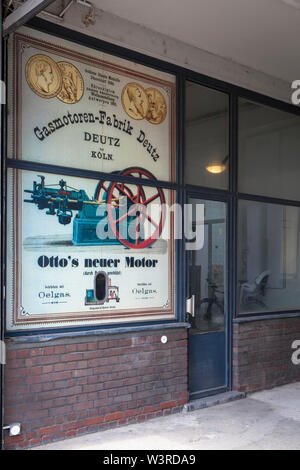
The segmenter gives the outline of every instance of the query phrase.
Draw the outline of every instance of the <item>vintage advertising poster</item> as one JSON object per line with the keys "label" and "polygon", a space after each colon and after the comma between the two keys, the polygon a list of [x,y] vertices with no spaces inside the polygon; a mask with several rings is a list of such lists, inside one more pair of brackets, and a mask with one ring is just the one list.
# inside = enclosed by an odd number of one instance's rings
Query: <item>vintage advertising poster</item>
{"label": "vintage advertising poster", "polygon": [[[173,216],[168,210],[176,200],[172,191],[155,186],[155,180],[173,181],[174,155],[175,82],[172,76],[134,63],[63,41],[23,28],[22,34],[16,34],[10,44],[14,53],[10,68],[15,91],[11,96],[9,158],[53,165],[51,171],[10,169],[8,173],[8,323],[7,330],[48,328],[52,327],[169,318],[174,317],[174,243]],[[106,172],[107,179],[77,177],[59,172],[60,167]],[[109,180],[109,174],[137,179],[136,184]]]}

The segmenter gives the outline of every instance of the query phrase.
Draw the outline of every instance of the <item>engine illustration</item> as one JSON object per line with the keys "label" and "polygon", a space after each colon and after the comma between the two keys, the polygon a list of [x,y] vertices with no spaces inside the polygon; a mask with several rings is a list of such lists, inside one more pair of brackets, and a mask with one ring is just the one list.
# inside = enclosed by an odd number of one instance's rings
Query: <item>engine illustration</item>
{"label": "engine illustration", "polygon": [[[25,189],[24,191],[31,194],[31,198],[23,200],[27,203],[36,204],[39,210],[44,210],[47,215],[57,216],[59,224],[66,225],[70,224],[73,218],[73,230],[72,241],[74,245],[95,245],[120,244],[132,249],[142,249],[150,246],[160,237],[165,221],[165,197],[162,189],[151,185],[156,179],[149,171],[138,167],[134,167],[112,173],[118,175],[128,178],[138,178],[141,182],[124,183],[116,181],[110,182],[101,180],[97,183],[93,198],[89,197],[84,189],[76,189],[69,186],[62,178],[57,185],[46,185],[45,176],[39,174],[40,182],[33,181],[33,190]],[[155,215],[151,209],[154,203],[156,206]]]}

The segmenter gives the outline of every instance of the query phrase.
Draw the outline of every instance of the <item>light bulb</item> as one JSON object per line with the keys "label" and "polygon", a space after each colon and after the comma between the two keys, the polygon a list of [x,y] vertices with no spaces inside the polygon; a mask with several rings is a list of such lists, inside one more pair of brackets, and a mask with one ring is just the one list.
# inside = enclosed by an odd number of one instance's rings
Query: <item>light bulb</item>
{"label": "light bulb", "polygon": [[214,174],[219,174],[225,171],[226,169],[226,164],[225,166],[222,162],[218,162],[217,161],[213,162],[207,166],[206,165],[206,170],[211,173]]}

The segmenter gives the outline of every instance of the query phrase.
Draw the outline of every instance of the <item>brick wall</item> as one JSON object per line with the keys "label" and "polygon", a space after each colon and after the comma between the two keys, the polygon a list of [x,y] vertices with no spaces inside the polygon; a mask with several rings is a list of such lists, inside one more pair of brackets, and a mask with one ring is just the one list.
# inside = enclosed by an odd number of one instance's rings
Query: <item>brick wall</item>
{"label": "brick wall", "polygon": [[266,389],[300,380],[300,365],[294,365],[291,360],[293,351],[291,347],[294,340],[300,340],[300,318],[293,318],[263,320],[241,323],[234,323],[233,330],[233,389],[241,391],[251,392]]}
{"label": "brick wall", "polygon": [[[21,344],[8,340],[7,360],[5,382],[5,423],[22,422],[22,432],[20,436],[10,437],[6,434],[5,449],[19,449],[76,436],[86,433],[134,422],[140,422],[150,418],[178,411],[188,399],[187,388],[187,333],[185,329],[169,329],[150,333],[122,334],[112,336],[82,337],[65,338],[45,343]],[[160,340],[163,333],[169,340],[163,345]]]}

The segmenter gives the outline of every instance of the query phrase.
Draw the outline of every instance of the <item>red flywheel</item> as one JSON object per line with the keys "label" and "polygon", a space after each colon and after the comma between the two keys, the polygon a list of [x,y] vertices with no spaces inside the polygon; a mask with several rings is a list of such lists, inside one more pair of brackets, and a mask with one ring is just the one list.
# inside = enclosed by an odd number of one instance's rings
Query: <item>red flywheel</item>
{"label": "red flywheel", "polygon": [[[150,246],[160,237],[165,220],[165,199],[163,191],[161,188],[143,185],[143,180],[157,180],[148,170],[137,167],[130,167],[118,173],[123,176],[128,176],[141,179],[141,183],[123,184],[124,183],[112,182],[108,190],[108,218],[110,226],[118,240],[127,247],[133,249],[142,249]],[[115,211],[113,203],[119,198],[120,201],[120,195],[126,196],[127,200],[127,205],[120,216],[119,211]],[[127,219],[127,237],[122,236],[120,228],[120,223]],[[153,211],[153,204],[156,204],[155,210]]]}

